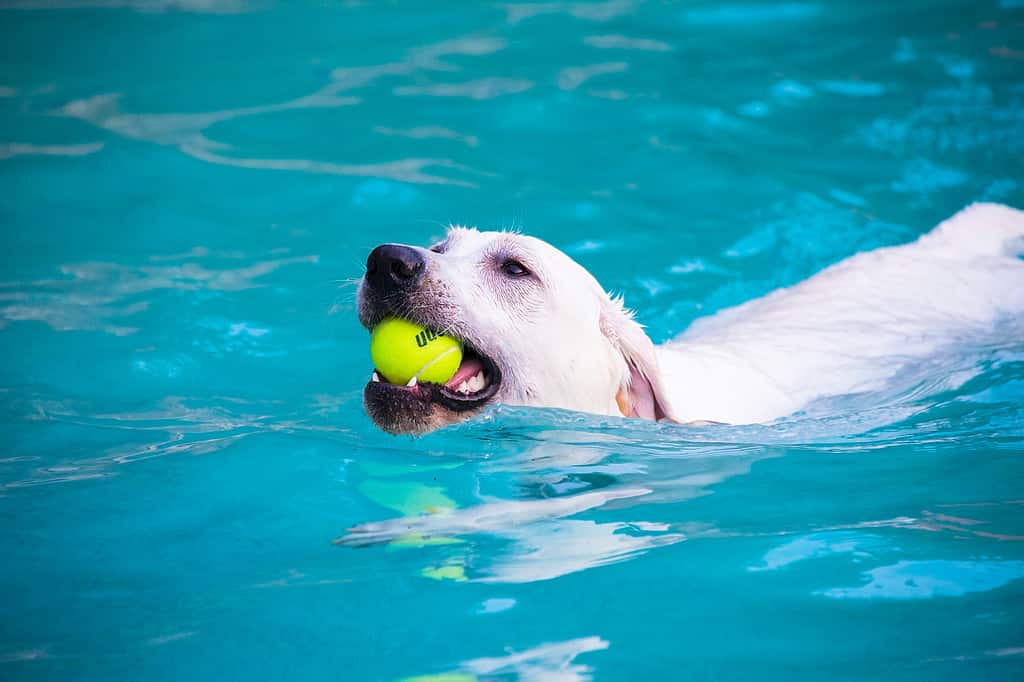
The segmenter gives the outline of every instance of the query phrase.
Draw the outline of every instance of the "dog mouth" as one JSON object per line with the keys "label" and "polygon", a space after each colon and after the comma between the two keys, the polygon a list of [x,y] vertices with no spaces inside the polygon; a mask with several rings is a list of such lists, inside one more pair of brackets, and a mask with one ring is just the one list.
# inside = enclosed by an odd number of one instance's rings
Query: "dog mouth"
{"label": "dog mouth", "polygon": [[406,385],[394,384],[387,381],[378,370],[374,369],[370,381],[366,384],[364,395],[368,401],[386,401],[395,404],[406,404],[410,402],[424,404],[436,404],[454,412],[464,412],[481,408],[497,395],[501,380],[501,372],[494,361],[463,341],[463,355],[461,363],[452,378],[443,384],[419,382],[414,378]]}

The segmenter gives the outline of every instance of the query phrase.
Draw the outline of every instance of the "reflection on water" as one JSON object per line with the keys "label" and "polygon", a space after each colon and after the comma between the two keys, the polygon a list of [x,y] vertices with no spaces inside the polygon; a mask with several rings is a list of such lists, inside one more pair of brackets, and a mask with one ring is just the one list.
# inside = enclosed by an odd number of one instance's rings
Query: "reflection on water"
{"label": "reflection on water", "polygon": [[577,657],[585,653],[606,649],[610,644],[595,635],[562,642],[545,644],[501,657],[470,659],[460,665],[459,672],[467,674],[451,673],[404,678],[402,682],[472,682],[476,675],[514,675],[516,679],[526,682],[582,682],[592,679],[590,674],[593,670],[590,666],[574,662]]}
{"label": "reflection on water", "polygon": [[104,146],[102,142],[67,145],[40,145],[20,143],[14,143],[0,144],[0,160],[21,156],[41,155],[60,156],[82,156],[99,152]]}
{"label": "reflection on water", "polygon": [[[515,501],[501,500],[463,509],[442,509],[382,522],[362,524],[335,541],[338,545],[355,547],[397,540],[405,546],[411,537],[417,545],[430,544],[467,535],[477,535],[501,538],[512,543],[483,564],[477,561],[472,578],[485,582],[517,583],[544,580],[637,556],[652,548],[682,541],[686,537],[679,533],[667,533],[667,525],[642,522],[616,523],[570,520],[565,517],[596,509],[610,502],[647,495],[651,491],[643,489],[615,488],[561,497]],[[420,491],[406,489],[404,496],[415,495]]]}
{"label": "reflection on water", "polygon": [[971,593],[997,589],[1024,576],[1024,561],[953,561],[933,560],[929,561],[901,561],[892,565],[878,567],[867,572],[868,583],[860,587],[832,588],[822,593],[827,597],[854,599],[925,599],[938,596],[960,596]]}
{"label": "reflection on water", "polygon": [[308,256],[249,261],[237,267],[222,268],[205,266],[201,261],[208,253],[200,247],[192,252],[178,256],[151,258],[156,261],[180,260],[185,262],[172,265],[145,265],[131,266],[114,263],[74,263],[59,266],[62,279],[47,279],[28,282],[0,282],[0,325],[13,321],[40,321],[57,331],[98,330],[117,335],[134,334],[138,328],[116,324],[112,320],[130,317],[147,309],[149,297],[161,290],[198,291],[237,291],[261,286],[257,279],[285,266],[318,262],[316,256]]}
{"label": "reflection on water", "polygon": [[564,575],[640,556],[650,549],[673,544],[687,538],[681,533],[666,533],[663,525],[639,522],[601,524],[591,521],[566,520],[558,522],[542,522],[526,528],[518,528],[508,536],[514,541],[505,554],[499,553],[490,565],[482,569],[481,581],[501,583],[521,583],[552,579]]}
{"label": "reflection on water", "polygon": [[[212,163],[247,168],[386,178],[409,183],[442,183],[468,187],[476,186],[472,181],[430,173],[429,168],[445,168],[473,175],[482,173],[448,158],[406,158],[369,164],[281,158],[265,159],[226,156],[219,152],[231,150],[232,146],[207,137],[206,131],[213,126],[236,119],[300,109],[341,107],[359,105],[360,97],[340,94],[371,87],[380,79],[414,76],[421,72],[460,72],[461,67],[448,61],[451,57],[488,55],[505,48],[506,42],[500,39],[471,36],[445,41],[410,50],[405,61],[369,66],[338,68],[331,72],[329,82],[312,93],[280,103],[201,113],[146,114],[121,112],[118,94],[103,94],[67,103],[60,110],[63,115],[80,119],[122,136],[163,145],[172,145],[189,156]],[[489,78],[455,83],[400,86],[392,89],[395,96],[435,96],[485,99],[522,92],[533,86],[529,80]]]}
{"label": "reflection on water", "polygon": [[520,501],[499,501],[458,510],[452,510],[388,521],[367,523],[353,528],[335,543],[342,545],[357,546],[385,541],[407,534],[413,534],[425,537],[477,533],[502,533],[515,530],[523,525],[551,518],[565,517],[602,506],[609,501],[649,494],[647,489],[622,489],[587,492],[570,497]]}
{"label": "reflection on water", "polygon": [[863,559],[872,556],[869,549],[882,543],[880,537],[864,534],[856,534],[848,532],[812,534],[789,541],[767,552],[759,563],[749,567],[750,571],[776,570],[797,562],[837,554],[848,553]]}

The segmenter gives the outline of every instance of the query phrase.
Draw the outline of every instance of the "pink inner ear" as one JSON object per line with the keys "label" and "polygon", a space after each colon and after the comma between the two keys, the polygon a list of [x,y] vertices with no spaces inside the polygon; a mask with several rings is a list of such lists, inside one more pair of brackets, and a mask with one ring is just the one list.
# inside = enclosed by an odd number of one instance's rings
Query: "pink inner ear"
{"label": "pink inner ear", "polygon": [[641,372],[631,365],[630,370],[629,402],[632,409],[632,416],[656,421],[659,417],[653,388],[647,379]]}

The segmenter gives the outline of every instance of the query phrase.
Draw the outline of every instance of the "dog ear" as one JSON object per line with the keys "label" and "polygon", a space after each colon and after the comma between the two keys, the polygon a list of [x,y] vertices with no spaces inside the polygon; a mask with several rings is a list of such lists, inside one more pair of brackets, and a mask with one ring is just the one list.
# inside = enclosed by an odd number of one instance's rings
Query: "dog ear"
{"label": "dog ear", "polygon": [[658,420],[665,419],[675,421],[663,384],[654,346],[640,324],[634,320],[633,312],[624,307],[622,299],[609,297],[602,305],[600,323],[602,332],[623,359],[626,369],[616,400],[624,416]]}

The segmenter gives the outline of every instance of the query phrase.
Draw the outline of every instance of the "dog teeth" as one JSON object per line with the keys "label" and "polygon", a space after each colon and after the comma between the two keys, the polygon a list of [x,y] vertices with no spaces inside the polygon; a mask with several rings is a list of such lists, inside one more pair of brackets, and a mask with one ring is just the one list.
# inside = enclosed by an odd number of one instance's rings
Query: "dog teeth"
{"label": "dog teeth", "polygon": [[465,395],[476,393],[486,387],[487,383],[482,371],[472,377],[461,382],[461,383],[454,387],[455,392]]}
{"label": "dog teeth", "polygon": [[417,379],[414,375],[409,381],[406,385],[408,387],[413,387],[417,386]]}
{"label": "dog teeth", "polygon": [[477,374],[470,378],[461,382],[458,386],[455,387],[455,391],[462,394],[467,395],[478,392],[486,386],[486,381],[483,375],[483,372],[478,372]]}
{"label": "dog teeth", "polygon": [[380,382],[381,380],[377,372],[375,370],[372,375],[372,381],[375,382]]}
{"label": "dog teeth", "polygon": [[471,392],[477,392],[481,390],[485,387],[486,383],[482,370],[467,381],[468,386]]}

